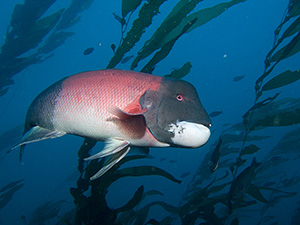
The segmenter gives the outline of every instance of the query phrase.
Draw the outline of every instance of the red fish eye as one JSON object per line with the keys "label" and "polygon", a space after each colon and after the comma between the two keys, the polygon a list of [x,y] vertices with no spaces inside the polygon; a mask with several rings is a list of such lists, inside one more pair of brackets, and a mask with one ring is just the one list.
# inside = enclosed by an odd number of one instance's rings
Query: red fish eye
{"label": "red fish eye", "polygon": [[178,94],[176,97],[177,100],[179,101],[183,101],[184,99],[184,95]]}

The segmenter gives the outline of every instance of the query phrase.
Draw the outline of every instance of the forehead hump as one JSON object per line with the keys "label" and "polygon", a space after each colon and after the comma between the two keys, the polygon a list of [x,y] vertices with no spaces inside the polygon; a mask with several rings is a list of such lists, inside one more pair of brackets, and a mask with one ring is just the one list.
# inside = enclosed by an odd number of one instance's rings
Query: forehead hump
{"label": "forehead hump", "polygon": [[181,80],[169,79],[164,79],[162,85],[162,87],[165,91],[167,95],[183,94],[187,97],[194,98],[198,98],[198,96],[196,88],[190,83],[186,81]]}

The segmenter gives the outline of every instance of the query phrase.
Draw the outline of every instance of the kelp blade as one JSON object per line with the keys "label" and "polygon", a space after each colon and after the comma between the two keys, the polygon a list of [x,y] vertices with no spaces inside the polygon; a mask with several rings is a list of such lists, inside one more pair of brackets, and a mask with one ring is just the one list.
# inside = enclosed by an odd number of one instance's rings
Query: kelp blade
{"label": "kelp blade", "polygon": [[141,4],[142,0],[122,0],[122,16],[123,18],[126,17],[127,14],[132,11],[136,10],[137,7]]}
{"label": "kelp blade", "polygon": [[152,22],[152,18],[156,15],[158,14],[159,7],[167,0],[149,0],[148,2],[143,5],[139,12],[139,16],[133,23],[131,28],[128,32],[126,37],[122,40],[122,42],[121,46],[117,49],[115,54],[111,59],[107,67],[108,68],[114,68],[122,59],[125,54],[133,48],[133,47],[140,39],[145,30]]}
{"label": "kelp blade", "polygon": [[190,71],[192,67],[192,64],[190,62],[186,62],[182,67],[171,72],[172,73],[164,76],[167,77],[178,78],[178,79],[182,78],[187,75]]}
{"label": "kelp blade", "polygon": [[181,183],[181,181],[177,179],[170,174],[163,170],[159,168],[151,166],[140,166],[138,167],[131,167],[118,170],[115,173],[116,176],[124,177],[131,176],[138,176],[155,175],[162,176],[170,180],[179,184]]}
{"label": "kelp blade", "polygon": [[288,58],[292,56],[300,51],[300,32],[298,32],[298,33],[287,45],[283,47],[279,50],[272,56],[270,61],[273,62],[277,62],[284,59]]}
{"label": "kelp blade", "polygon": [[[157,29],[149,40],[145,42],[144,46],[142,48],[139,52],[137,57],[134,60],[131,66],[132,70],[137,67],[138,63],[138,62],[152,54],[152,53],[158,49],[162,48],[164,46],[161,42],[169,32],[170,32],[179,24],[180,24],[184,17],[186,17],[188,13],[190,13],[199,2],[204,0],[195,0],[189,1],[183,0],[178,3]],[[165,42],[165,45],[171,42],[174,38],[178,37],[179,33],[183,30],[183,26],[180,30],[181,31],[177,33],[177,35],[172,36],[168,42]]]}
{"label": "kelp blade", "polygon": [[195,23],[186,31],[187,33],[200,26],[210,21],[220,15],[230,7],[241,2],[247,1],[245,0],[234,0],[229,2],[223,3],[221,3],[212,7],[203,9],[189,15],[184,18],[183,19],[179,25],[169,33],[167,34],[163,40],[161,40],[161,46],[168,42],[174,37],[178,35],[186,24],[190,21],[192,21],[195,19],[197,19]]}
{"label": "kelp blade", "polygon": [[269,81],[262,87],[262,91],[266,91],[278,88],[292,83],[300,79],[300,72],[299,70],[293,71],[288,70],[280,74],[273,78]]}

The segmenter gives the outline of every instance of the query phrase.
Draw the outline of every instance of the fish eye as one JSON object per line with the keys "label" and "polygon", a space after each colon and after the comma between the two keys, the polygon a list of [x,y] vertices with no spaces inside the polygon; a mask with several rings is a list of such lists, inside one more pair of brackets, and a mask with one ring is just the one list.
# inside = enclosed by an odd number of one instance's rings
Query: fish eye
{"label": "fish eye", "polygon": [[178,94],[176,97],[177,100],[179,101],[183,101],[185,97],[183,96],[185,95]]}

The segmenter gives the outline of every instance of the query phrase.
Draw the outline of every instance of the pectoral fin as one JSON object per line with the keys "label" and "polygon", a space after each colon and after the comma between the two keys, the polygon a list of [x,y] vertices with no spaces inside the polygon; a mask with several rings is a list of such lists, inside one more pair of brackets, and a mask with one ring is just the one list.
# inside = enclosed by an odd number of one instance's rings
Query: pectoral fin
{"label": "pectoral fin", "polygon": [[105,173],[116,164],[123,158],[124,158],[129,151],[130,149],[129,144],[131,144],[127,141],[118,139],[109,138],[106,142],[104,149],[100,152],[92,156],[85,159],[86,160],[91,160],[106,157],[104,156],[109,156],[108,160],[107,161],[101,169],[93,176],[89,179],[92,180],[97,179]]}

